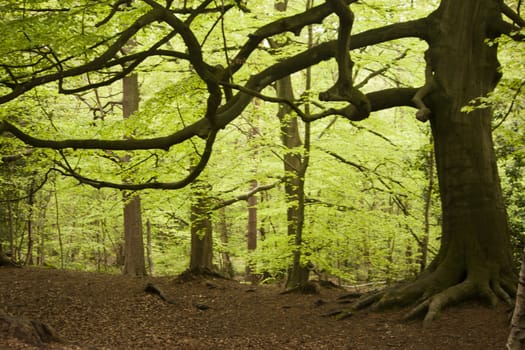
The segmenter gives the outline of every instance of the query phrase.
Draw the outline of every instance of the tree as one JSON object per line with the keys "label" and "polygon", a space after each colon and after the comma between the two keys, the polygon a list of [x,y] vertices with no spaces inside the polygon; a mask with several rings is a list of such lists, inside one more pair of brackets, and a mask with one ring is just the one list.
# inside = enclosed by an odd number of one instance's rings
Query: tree
{"label": "tree", "polygon": [[192,184],[192,188],[191,221],[191,247],[189,273],[198,274],[209,273],[214,270],[213,265],[213,238],[212,236],[213,230],[211,218],[210,198],[209,193],[212,187],[203,180],[197,180]]}
{"label": "tree", "polygon": [[[390,24],[353,34],[354,14],[348,5],[356,1],[329,0],[308,10],[265,23],[258,22],[256,30],[248,35],[248,39],[231,50],[229,44],[236,41],[218,29],[229,25],[216,26],[205,36],[197,35],[198,22],[213,18],[222,24],[248,14],[249,9],[240,2],[229,2],[217,8],[206,0],[193,9],[177,2],[169,2],[164,6],[153,0],[132,3],[136,7],[121,12],[117,1],[110,11],[101,4],[86,3],[81,16],[78,9],[72,7],[59,12],[49,11],[43,17],[52,21],[61,18],[83,32],[64,33],[66,38],[51,37],[40,25],[28,33],[30,26],[10,22],[17,10],[10,8],[3,26],[9,26],[1,62],[0,85],[2,92],[0,103],[8,103],[40,85],[57,82],[61,93],[72,93],[110,84],[140,66],[149,67],[147,59],[169,59],[187,63],[207,92],[202,116],[165,135],[122,140],[90,139],[53,139],[57,136],[34,137],[10,120],[3,120],[0,129],[35,147],[55,149],[167,150],[178,144],[198,138],[203,140],[197,165],[178,181],[159,181],[155,178],[139,183],[120,183],[107,179],[96,179],[74,168],[64,159],[60,165],[63,173],[91,186],[136,190],[148,188],[179,189],[194,181],[205,167],[211,155],[217,134],[241,114],[253,97],[288,106],[306,123],[332,115],[339,115],[351,121],[359,121],[369,117],[372,112],[398,106],[416,106],[418,120],[430,120],[433,135],[443,217],[442,243],[436,258],[415,281],[377,294],[359,305],[377,302],[378,307],[416,303],[409,316],[424,313],[428,322],[447,304],[481,296],[494,304],[499,298],[508,301],[515,289],[506,216],[491,135],[491,109],[483,105],[465,109],[472,100],[485,96],[494,89],[500,78],[496,39],[503,34],[522,41],[523,36],[517,33],[525,21],[501,0],[442,0],[435,11],[423,18]],[[425,85],[420,88],[393,86],[363,94],[353,83],[353,63],[348,52],[403,38],[417,38],[427,42]],[[337,38],[301,51],[288,53],[276,62],[269,62],[247,78],[244,70],[263,41],[281,33],[289,32],[299,35],[306,26],[320,22],[333,13],[339,20]],[[276,81],[332,58],[336,61],[338,74],[335,84],[319,94],[320,106],[315,113],[305,113],[300,101],[265,95],[263,89]],[[223,43],[225,58],[219,62],[206,40],[212,34]],[[141,35],[147,38],[149,44],[122,54],[121,49],[131,38]],[[82,22],[87,10],[95,16],[98,10],[110,13],[95,25]],[[100,73],[98,82],[83,84],[80,78],[88,72]],[[75,50],[65,50],[64,45],[74,38],[80,38]],[[107,31],[107,23],[114,23],[119,30]],[[503,21],[503,14],[514,23]]]}
{"label": "tree", "polygon": [[515,287],[510,250],[507,219],[502,196],[491,134],[491,108],[476,108],[468,114],[464,108],[471,101],[492,91],[500,78],[499,65],[497,58],[497,45],[489,45],[486,41],[508,32],[509,26],[501,19],[501,12],[510,13],[503,3],[496,1],[442,1],[440,7],[431,15],[425,19],[430,29],[424,34],[429,46],[427,63],[430,67],[434,86],[427,102],[431,114],[430,118],[435,144],[435,152],[443,217],[441,247],[437,256],[427,269],[414,283],[385,294],[379,302],[380,306],[394,303],[405,304],[423,297],[423,301],[411,311],[411,315],[426,311],[426,320],[430,320],[446,305],[479,295],[494,304],[499,298],[508,301]]}
{"label": "tree", "polygon": [[[279,119],[282,144],[286,150],[283,159],[285,189],[287,205],[287,232],[293,247],[293,256],[291,265],[288,270],[288,275],[286,286],[289,289],[304,287],[309,279],[309,269],[302,253],[305,210],[305,177],[308,165],[308,155],[309,125],[305,129],[305,146],[301,138],[298,118],[293,112],[291,106],[282,104],[277,113]],[[284,100],[294,101],[294,91],[291,76],[287,76],[275,82],[276,96]],[[287,2],[282,3],[278,2],[274,7],[279,11],[286,11]],[[306,91],[310,89],[310,71],[308,71]],[[312,38],[311,27],[309,27],[308,40],[310,48]],[[270,41],[271,45],[276,49],[283,45]],[[306,9],[312,8],[311,2],[307,2]],[[308,114],[307,109],[304,110]]]}
{"label": "tree", "polygon": [[[144,251],[141,200],[140,196],[134,193],[128,193],[124,192],[124,208],[123,212],[124,222],[124,263],[123,274],[134,276],[145,276],[146,272]],[[138,74],[132,74],[123,78],[123,114],[124,118],[129,118],[131,114],[137,111],[139,107],[139,94]],[[129,163],[130,157],[122,157],[123,163]]]}
{"label": "tree", "polygon": [[[254,195],[250,195],[247,200],[248,212],[247,237],[247,245],[248,253],[252,252],[256,249],[257,245],[257,223],[258,225],[257,216],[257,197]],[[257,281],[257,277],[249,263],[246,267],[246,275],[247,279],[254,285]],[[252,180],[250,184],[250,191],[251,191],[257,188],[258,184],[256,180]]]}

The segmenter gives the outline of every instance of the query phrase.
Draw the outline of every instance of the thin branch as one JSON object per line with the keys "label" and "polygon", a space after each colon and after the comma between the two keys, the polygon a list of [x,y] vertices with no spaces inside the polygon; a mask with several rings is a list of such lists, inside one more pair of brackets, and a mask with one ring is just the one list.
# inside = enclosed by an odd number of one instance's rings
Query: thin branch
{"label": "thin branch", "polygon": [[[329,4],[324,3],[321,5],[317,6],[298,14],[283,18],[267,24],[257,29],[254,33],[250,35],[248,40],[239,51],[237,55],[233,58],[231,63],[227,70],[231,76],[240,69],[254,50],[258,47],[261,42],[265,39],[275,35],[287,32],[291,32],[296,35],[299,35],[302,29],[306,26],[311,24],[320,23],[328,16],[334,12]],[[357,0],[346,1],[345,3],[351,3]]]}
{"label": "thin branch", "polygon": [[336,204],[320,200],[321,199],[313,198],[306,198],[305,201],[306,204],[318,205],[322,205],[331,208],[335,208],[336,210],[345,212],[346,211],[354,211],[359,209],[357,208],[352,206],[348,206],[340,204]]}
{"label": "thin branch", "polygon": [[374,130],[363,126],[356,123],[351,123],[353,127],[354,127],[360,130],[364,130],[382,139],[391,145],[395,147],[398,147],[398,145],[396,144],[386,136]]}
{"label": "thin branch", "polygon": [[48,169],[44,176],[43,180],[40,183],[40,184],[35,187],[31,187],[29,193],[25,196],[14,198],[10,198],[6,200],[0,200],[0,203],[14,202],[19,201],[25,200],[29,198],[38,192],[47,182],[49,178],[49,174],[55,169]]}
{"label": "thin branch", "polygon": [[500,127],[510,114],[512,111],[515,104],[517,98],[521,92],[521,90],[525,85],[525,81],[522,81],[515,93],[509,106],[506,112],[498,123],[492,127],[492,131],[496,130],[499,126]]}
{"label": "thin branch", "polygon": [[19,96],[36,87],[50,82],[59,80],[68,77],[77,76],[87,72],[96,70],[104,67],[121,49],[141,28],[159,19],[160,15],[159,11],[153,10],[148,12],[140,17],[124,31],[122,32],[120,36],[105,52],[98,56],[90,62],[70,69],[66,71],[61,71],[33,78],[33,79],[13,87],[12,91],[0,97],[0,104],[7,102]]}
{"label": "thin branch", "polygon": [[122,5],[128,3],[129,0],[118,0],[112,5],[110,13],[103,19],[95,24],[95,27],[99,27],[108,22],[109,22],[118,11],[121,4]]}
{"label": "thin branch", "polygon": [[216,210],[230,205],[239,201],[247,200],[250,197],[254,195],[259,192],[266,191],[267,191],[275,187],[282,182],[282,178],[280,180],[270,184],[264,185],[259,185],[248,192],[244,194],[236,196],[236,197],[228,200],[224,200],[218,203],[212,207],[212,210]]}

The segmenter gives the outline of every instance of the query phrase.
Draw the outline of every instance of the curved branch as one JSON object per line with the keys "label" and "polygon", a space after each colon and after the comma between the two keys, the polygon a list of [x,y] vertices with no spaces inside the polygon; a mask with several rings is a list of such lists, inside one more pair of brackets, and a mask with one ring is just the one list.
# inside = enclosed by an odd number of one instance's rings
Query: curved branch
{"label": "curved branch", "polygon": [[210,131],[208,136],[203,154],[201,156],[197,165],[193,167],[186,177],[179,181],[173,182],[151,182],[135,184],[127,183],[116,183],[93,179],[84,176],[76,172],[67,162],[59,165],[64,169],[53,169],[65,176],[72,177],[81,183],[86,184],[98,189],[103,188],[103,187],[134,191],[148,189],[180,189],[192,183],[202,172],[205,168],[211,156],[217,132],[218,131]]}
{"label": "curved branch", "polygon": [[5,133],[10,133],[25,143],[34,147],[41,148],[46,148],[58,150],[70,148],[75,149],[94,149],[117,150],[136,150],[155,149],[168,150],[172,145],[181,143],[195,136],[206,138],[209,132],[210,128],[209,122],[205,119],[201,120],[183,129],[168,136],[148,139],[105,140],[89,139],[48,140],[32,137],[12,124],[7,121],[0,122],[0,134]]}
{"label": "curved branch", "polygon": [[214,118],[217,110],[221,102],[222,93],[217,82],[222,79],[224,70],[222,69],[211,69],[211,66],[206,63],[203,58],[201,46],[196,37],[189,27],[189,25],[178,18],[171,12],[153,0],[143,0],[154,9],[162,12],[162,19],[174,29],[182,38],[189,53],[191,63],[199,76],[206,84],[208,89],[209,95],[205,117],[209,119],[210,123],[214,124]]}
{"label": "curved branch", "polygon": [[[272,36],[286,32],[291,32],[296,35],[299,35],[302,29],[306,26],[316,23],[320,23],[328,16],[334,12],[332,8],[329,4],[325,3],[307,10],[302,13],[279,19],[273,22],[266,24],[250,35],[248,40],[233,59],[228,69],[229,74],[232,75],[242,67],[252,53],[263,40]],[[358,1],[356,0],[344,0],[345,5]]]}
{"label": "curved branch", "polygon": [[103,53],[88,63],[67,70],[41,76],[18,85],[14,86],[11,92],[0,97],[0,105],[13,99],[38,86],[65,78],[79,75],[89,71],[93,71],[105,67],[108,61],[115,56],[128,41],[143,27],[159,19],[161,13],[157,10],[154,9],[143,15],[127,28],[115,42]]}
{"label": "curved branch", "polygon": [[127,0],[118,0],[118,1],[114,3],[111,7],[111,10],[109,14],[104,18],[100,21],[95,24],[95,27],[97,27],[101,26],[106,23],[110,21],[117,12],[118,12],[120,5],[126,4],[129,1]]}
{"label": "curved branch", "polygon": [[370,112],[370,106],[366,98],[358,89],[354,88],[352,76],[353,63],[349,55],[350,47],[351,31],[354,20],[354,13],[346,6],[342,0],[327,0],[332,7],[339,18],[339,25],[337,43],[337,47],[335,57],[338,67],[338,78],[334,85],[326,91],[319,94],[319,99],[323,101],[350,101],[360,112],[365,119]]}
{"label": "curved branch", "polygon": [[[113,140],[96,140],[90,139],[68,140],[45,140],[33,137],[6,121],[0,122],[0,133],[9,132],[27,144],[40,148],[63,149],[67,148],[80,149],[134,150],[143,149],[159,149],[168,150],[171,146],[185,141],[195,136],[206,138],[212,125],[217,129],[222,128],[238,117],[250,102],[253,96],[241,91],[216,110],[213,117],[213,123],[205,117],[190,125],[168,136],[148,139]],[[272,83],[286,76],[302,70],[335,56],[337,41],[331,41],[306,50],[296,55],[272,65],[256,75],[251,76],[245,85],[246,89],[258,92]],[[352,36],[350,50],[386,41],[407,37],[414,37],[425,38],[428,26],[427,19],[423,18],[418,20],[395,24],[366,31]],[[365,95],[371,102],[371,111],[389,108],[401,105],[414,106],[410,100],[417,91],[409,88],[406,89],[390,89]],[[67,71],[43,77],[20,86],[18,90],[0,98],[0,104],[21,94],[26,90],[61,77],[77,75],[89,70],[103,67],[105,62],[100,59],[96,59],[90,63]],[[350,120],[361,120],[364,116],[356,111],[353,105],[342,109],[330,109],[317,115],[313,115],[306,121],[311,121],[331,115],[341,115]],[[120,46],[113,45],[101,58],[108,59],[112,57],[113,50],[120,50]],[[154,10],[146,15],[149,22],[159,18],[159,14]],[[128,33],[128,38],[134,34]],[[208,113],[214,110],[208,108]],[[411,94],[407,100],[407,94]],[[135,28],[134,33],[139,29]]]}
{"label": "curved branch", "polygon": [[147,50],[115,59],[107,62],[102,68],[107,68],[119,65],[124,67],[122,71],[105,80],[96,83],[92,83],[73,89],[68,89],[63,87],[63,78],[59,78],[59,92],[66,94],[73,94],[109,85],[123,78],[131,72],[141,63],[148,58],[154,55],[170,56],[185,59],[190,58],[187,55],[173,51],[163,50],[159,50],[160,47],[168,42],[177,34],[173,31],[161,39],[153,45]]}
{"label": "curved branch", "polygon": [[437,85],[434,78],[431,61],[430,60],[430,54],[428,50],[425,53],[426,68],[425,69],[425,82],[424,86],[419,89],[411,100],[417,106],[418,110],[416,113],[416,119],[422,122],[428,121],[431,115],[431,111],[424,102],[423,99],[437,88]]}
{"label": "curved branch", "polygon": [[27,195],[15,198],[2,199],[1,198],[0,203],[15,202],[24,200],[28,198],[29,198],[35,194],[41,189],[42,189],[49,179],[49,175],[53,169],[48,169],[44,176],[43,180],[35,187],[31,187],[28,194]]}

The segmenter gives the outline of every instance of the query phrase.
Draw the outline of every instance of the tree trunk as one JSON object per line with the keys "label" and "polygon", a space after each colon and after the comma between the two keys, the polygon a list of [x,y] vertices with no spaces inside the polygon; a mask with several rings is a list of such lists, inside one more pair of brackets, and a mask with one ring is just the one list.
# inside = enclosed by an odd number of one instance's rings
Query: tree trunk
{"label": "tree trunk", "polygon": [[8,190],[7,201],[7,226],[8,230],[9,246],[9,253],[14,257],[16,257],[15,252],[15,246],[14,242],[15,238],[14,230],[13,215],[12,205],[9,192]]}
{"label": "tree trunk", "polygon": [[510,331],[506,346],[507,350],[521,350],[525,348],[525,251],[524,249],[521,262],[521,268],[519,276],[519,282],[516,297],[515,306],[511,323],[511,331]]}
{"label": "tree trunk", "polygon": [[147,241],[146,248],[147,256],[148,268],[148,272],[150,276],[153,276],[154,272],[154,268],[152,256],[152,242],[151,227],[151,223],[149,219],[148,218],[146,225],[146,233]]}
{"label": "tree trunk", "polygon": [[[285,185],[285,189],[287,204],[287,232],[291,240],[293,247],[293,259],[292,264],[288,271],[288,275],[286,284],[286,288],[289,289],[306,286],[309,279],[309,270],[300,250],[303,244],[304,208],[304,185],[307,162],[307,154],[304,159],[301,153],[309,152],[303,147],[303,152],[297,152],[298,148],[303,146],[301,139],[299,132],[299,122],[297,116],[293,115],[290,107],[286,105],[279,105],[278,115],[281,125],[281,138],[286,150],[284,157]],[[283,98],[290,101],[294,100],[291,76],[286,77],[277,81],[275,85],[277,97]],[[280,11],[286,11],[287,2],[281,3],[277,2],[274,7]],[[310,90],[310,69],[307,70],[307,82],[306,90]],[[312,38],[311,27],[309,27],[309,47],[313,46],[311,42]],[[307,8],[311,7],[311,3],[309,0],[306,5]],[[270,43],[274,46],[279,46],[274,43]],[[310,113],[307,108],[306,113]]]}
{"label": "tree trunk", "polygon": [[509,295],[515,291],[515,276],[513,270],[507,221],[491,134],[491,109],[479,107],[468,114],[462,110],[472,100],[492,91],[500,78],[496,54],[497,45],[487,45],[486,40],[492,23],[496,22],[500,17],[499,0],[443,0],[439,8],[432,17],[433,25],[430,29],[430,41],[429,57],[437,88],[429,97],[427,102],[432,112],[431,125],[435,143],[435,154],[443,216],[441,246],[437,256],[424,273],[413,283],[385,294],[377,305],[381,306],[405,304],[418,300],[424,300],[409,313],[409,317],[426,312],[425,322],[432,320],[441,309],[450,304],[471,298],[483,298],[494,304],[500,299],[510,301]]}
{"label": "tree trunk", "polygon": [[213,271],[213,251],[212,224],[210,216],[210,204],[208,191],[211,187],[200,180],[198,180],[192,184],[193,191],[191,209],[191,246],[190,265],[189,272],[199,274]]}
{"label": "tree trunk", "polygon": [[471,281],[479,291],[492,301],[497,299],[493,292],[500,293],[500,282],[504,282],[504,288],[510,291],[512,267],[507,219],[500,184],[492,138],[491,127],[492,111],[487,108],[478,108],[470,113],[463,112],[462,108],[475,98],[486,95],[494,89],[500,77],[496,45],[490,46],[485,42],[490,23],[498,19],[493,17],[500,12],[497,0],[465,0],[459,1],[445,0],[438,11],[440,26],[449,35],[433,32],[430,55],[436,79],[441,89],[431,100],[429,105],[432,111],[431,125],[435,143],[435,153],[443,215],[441,248],[430,269],[439,270],[443,277],[457,281]]}
{"label": "tree trunk", "polygon": [[419,251],[421,255],[419,256],[418,260],[420,268],[420,272],[424,270],[427,266],[428,248],[430,232],[430,210],[432,206],[432,195],[434,188],[434,157],[432,151],[428,152],[427,165],[427,170],[428,184],[424,194],[424,229],[423,236],[419,243]]}
{"label": "tree trunk", "polygon": [[[257,244],[257,199],[256,195],[252,195],[247,199],[248,213],[247,238],[247,246],[249,257],[251,252],[255,251]],[[257,277],[253,272],[251,266],[251,260],[250,258],[246,268],[246,272],[247,280],[254,284],[257,282]],[[251,191],[257,187],[257,181],[252,179],[250,189]]]}
{"label": "tree trunk", "polygon": [[124,253],[124,265],[123,274],[133,276],[145,276],[146,272],[144,252],[143,235],[141,209],[141,200],[139,196],[132,195],[132,198],[124,205],[124,238],[125,242]]}
{"label": "tree trunk", "polygon": [[33,209],[34,201],[34,184],[32,183],[29,188],[28,201],[28,206],[27,229],[27,252],[25,261],[24,265],[34,265],[33,256],[34,238],[33,221],[33,217],[34,207]]}
{"label": "tree trunk", "polygon": [[[298,120],[296,116],[291,115],[292,111],[288,106],[280,105],[279,107],[278,116],[281,122],[281,138],[286,150],[284,157],[285,186],[285,190],[287,205],[287,232],[291,239],[293,246],[293,259],[291,267],[289,268],[286,286],[289,289],[305,285],[308,281],[309,271],[301,260],[302,232],[303,224],[303,220],[301,216],[304,208],[304,192],[304,179],[301,175],[303,165],[301,154],[296,150],[303,145],[299,133]],[[291,77],[288,76],[276,82],[277,97],[293,100],[293,91]],[[303,208],[299,207],[303,204]]]}
{"label": "tree trunk", "polygon": [[221,262],[222,260],[221,269],[221,273],[225,275],[226,277],[230,278],[234,278],[234,270],[233,266],[228,250],[229,239],[228,226],[226,215],[226,210],[224,206],[219,209],[220,222],[219,220],[219,228],[221,244],[222,247],[221,252]]}
{"label": "tree trunk", "polygon": [[[134,276],[146,276],[146,271],[144,252],[143,234],[141,204],[140,196],[135,194],[127,195],[125,193],[124,198],[125,202],[124,207],[124,265],[123,274]],[[123,112],[124,118],[128,118],[133,113],[138,110],[139,102],[139,96],[138,77],[136,73],[123,78]],[[122,162],[129,162],[129,158],[125,158]],[[128,196],[132,196],[130,200]]]}
{"label": "tree trunk", "polygon": [[53,182],[53,193],[55,204],[55,221],[58,239],[59,246],[60,262],[60,269],[64,269],[65,265],[65,261],[63,238],[61,229],[60,220],[58,194],[57,195],[56,177]]}

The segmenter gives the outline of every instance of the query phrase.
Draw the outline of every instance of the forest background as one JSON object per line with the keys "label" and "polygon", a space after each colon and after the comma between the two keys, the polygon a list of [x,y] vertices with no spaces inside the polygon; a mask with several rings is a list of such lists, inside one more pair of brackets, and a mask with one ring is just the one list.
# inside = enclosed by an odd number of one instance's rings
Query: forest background
{"label": "forest background", "polygon": [[[108,182],[148,183],[173,181],[184,177],[202,155],[205,141],[192,139],[163,151],[53,150],[29,147],[13,137],[1,138],[0,219],[0,248],[21,263],[60,268],[119,273],[124,267],[124,207],[140,195],[147,273],[156,275],[177,274],[189,268],[196,206],[205,207],[213,237],[213,269],[234,277],[254,273],[266,283],[284,279],[297,249],[295,238],[289,234],[289,210],[299,205],[296,198],[290,199],[285,165],[295,156],[307,161],[304,176],[304,219],[300,251],[310,270],[342,284],[389,283],[413,277],[425,267],[439,249],[442,221],[429,123],[417,121],[414,108],[397,108],[374,113],[373,117],[357,122],[333,115],[308,124],[294,118],[300,142],[291,147],[282,138],[283,125],[293,117],[279,115],[283,108],[266,96],[278,96],[277,84],[265,88],[242,113],[217,135],[212,156],[195,185],[169,191],[146,189],[132,194],[80,180],[71,173]],[[69,79],[65,88],[62,81],[36,87],[15,100],[0,105],[0,119],[13,122],[41,138],[143,138],[168,134],[194,122],[206,112],[208,88],[184,58],[181,42],[171,41],[173,51],[181,50],[181,57],[152,57],[134,69],[141,105],[127,116],[123,111],[123,82],[96,85],[112,72],[93,72]],[[116,36],[149,8],[146,3],[80,2],[27,1],[23,7],[8,1],[2,3],[2,12],[14,16],[1,24],[6,42],[3,51],[18,46],[35,65],[14,64],[15,69],[39,69],[40,62],[54,62],[56,53],[70,52],[77,61],[98,55],[98,47],[88,47],[99,38]],[[516,266],[522,251],[525,219],[523,124],[523,46],[503,36],[497,40],[503,77],[495,91],[465,107],[467,111],[490,105],[494,111],[493,129]],[[211,64],[230,60],[255,27],[300,12],[315,4],[296,1],[275,4],[269,1],[244,4],[217,3],[217,11],[196,18],[192,26]],[[418,39],[401,39],[352,51],[354,82],[363,91],[424,85],[425,43]],[[323,41],[337,39],[339,20],[333,15],[297,35],[286,33],[262,42],[238,75],[244,80],[269,65]],[[438,1],[360,1],[351,5],[357,16],[352,32],[363,32],[380,24],[401,22],[423,17],[435,9]],[[291,76],[294,99],[315,111],[324,108],[317,96],[331,86],[338,76],[338,66],[333,59]],[[127,46],[130,51],[153,45],[166,33],[160,24],[139,32]],[[257,244],[248,243],[249,230],[252,234],[255,215]],[[103,22],[111,9],[115,9],[108,27]],[[71,90],[67,95],[57,93],[57,87]]]}

